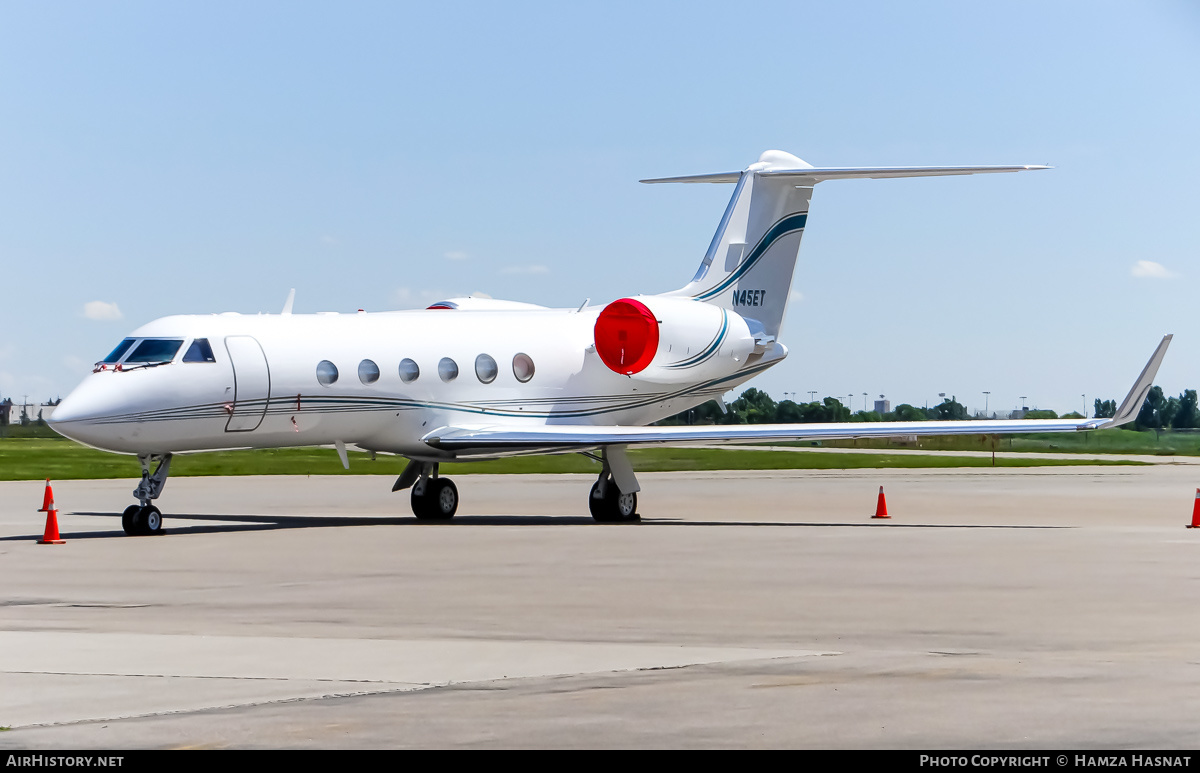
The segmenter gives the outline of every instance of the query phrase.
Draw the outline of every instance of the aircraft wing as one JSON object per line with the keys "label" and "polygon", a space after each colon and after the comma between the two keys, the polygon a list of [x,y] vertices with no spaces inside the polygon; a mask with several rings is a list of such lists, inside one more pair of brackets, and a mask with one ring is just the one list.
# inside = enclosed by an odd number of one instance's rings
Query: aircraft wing
{"label": "aircraft wing", "polygon": [[1163,338],[1114,416],[1110,418],[1072,419],[896,422],[675,426],[626,426],[548,425],[529,428],[498,426],[461,427],[447,426],[434,430],[421,439],[430,446],[463,457],[565,452],[601,447],[659,444],[706,444],[871,438],[905,436],[1013,434],[1094,430],[1121,425],[1133,420],[1146,398],[1172,337],[1168,335]]}

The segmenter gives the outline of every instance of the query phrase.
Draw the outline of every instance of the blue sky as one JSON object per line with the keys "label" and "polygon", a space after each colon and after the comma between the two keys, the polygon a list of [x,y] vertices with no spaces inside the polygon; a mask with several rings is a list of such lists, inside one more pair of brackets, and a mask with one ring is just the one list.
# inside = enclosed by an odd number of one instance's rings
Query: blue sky
{"label": "blue sky", "polygon": [[1021,404],[1071,411],[1098,397],[1120,399],[1163,333],[1178,334],[1157,381],[1171,394],[1200,386],[1200,354],[1191,289],[1200,274],[1196,211],[1200,202],[1200,6],[1187,2],[939,3],[442,3],[0,2],[0,262],[6,281],[0,304],[0,395],[40,400],[66,394],[128,330],[167,313],[278,311],[293,286],[297,311],[414,308],[445,296],[472,292],[562,307],[675,289],[692,277],[731,191],[728,186],[645,186],[638,178],[737,170],[771,147],[829,166],[1050,163],[1054,171],[962,178],[826,182],[817,187],[783,337],[790,359],[750,384],[774,394],[855,395],[924,405],[943,391],[972,407],[1005,410]]}

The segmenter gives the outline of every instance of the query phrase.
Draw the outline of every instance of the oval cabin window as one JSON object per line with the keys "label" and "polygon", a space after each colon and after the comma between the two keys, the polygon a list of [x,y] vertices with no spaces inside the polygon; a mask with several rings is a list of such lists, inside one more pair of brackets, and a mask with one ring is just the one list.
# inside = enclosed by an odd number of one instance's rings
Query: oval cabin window
{"label": "oval cabin window", "polygon": [[365,359],[358,365],[358,375],[362,384],[371,384],[378,380],[380,376],[380,371],[377,365],[373,360]]}
{"label": "oval cabin window", "polygon": [[531,357],[524,353],[519,353],[513,357],[513,369],[514,375],[519,382],[524,383],[528,382],[534,375],[535,369],[533,361]]}
{"label": "oval cabin window", "polygon": [[498,366],[495,360],[489,354],[479,354],[475,361],[475,372],[480,382],[487,384],[495,380],[498,374]]}
{"label": "oval cabin window", "polygon": [[316,376],[319,383],[326,386],[331,385],[337,381],[339,375],[337,367],[331,362],[327,360],[323,360],[317,365],[316,372]]}

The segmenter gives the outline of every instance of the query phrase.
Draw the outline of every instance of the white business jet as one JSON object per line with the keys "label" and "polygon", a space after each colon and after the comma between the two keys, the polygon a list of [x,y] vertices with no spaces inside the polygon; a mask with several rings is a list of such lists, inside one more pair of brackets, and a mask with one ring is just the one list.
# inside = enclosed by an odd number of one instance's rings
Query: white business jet
{"label": "white business jet", "polygon": [[152,503],[163,491],[173,454],[222,449],[333,445],[348,469],[347,447],[404,456],[410,460],[392,490],[411,488],[411,508],[419,520],[450,520],[459,505],[456,486],[438,473],[440,462],[577,451],[602,463],[587,501],[597,522],[636,520],[638,482],[625,450],[634,445],[962,434],[978,435],[1089,430],[1129,422],[1140,408],[1172,336],[1165,337],[1112,419],[646,427],[650,423],[716,398],[785,359],[788,349],[778,340],[814,185],[827,180],[980,174],[1045,169],[1040,166],[873,168],[818,168],[782,151],[768,151],[745,171],[647,180],[651,183],[732,183],[735,190],[692,282],[673,292],[622,298],[602,306],[556,309],[497,299],[452,298],[412,312],[291,314],[294,291],[280,315],[215,314],[164,317],[140,327],[123,340],[57,408],[50,420],[57,432],[103,450],[138,455],[143,475],[122,521],[126,534],[155,534],[162,530],[162,513]]}

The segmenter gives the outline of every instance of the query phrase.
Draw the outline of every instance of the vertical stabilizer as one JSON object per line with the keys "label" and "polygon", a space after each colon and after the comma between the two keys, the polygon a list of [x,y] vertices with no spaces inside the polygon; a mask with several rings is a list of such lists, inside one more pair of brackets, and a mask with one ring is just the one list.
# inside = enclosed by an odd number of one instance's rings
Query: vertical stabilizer
{"label": "vertical stabilizer", "polygon": [[768,337],[776,337],[783,322],[802,235],[807,221],[810,200],[815,180],[791,176],[764,176],[759,173],[774,170],[800,170],[812,167],[798,158],[782,151],[766,151],[758,162],[739,174],[733,194],[707,252],[695,276],[688,285],[667,295],[688,297],[734,311],[743,317],[759,321]]}
{"label": "vertical stabilizer", "polygon": [[698,272],[687,286],[666,295],[687,297],[727,309],[761,325],[767,338],[776,338],[783,321],[802,235],[806,225],[813,186],[822,181],[842,179],[878,179],[1007,173],[1051,168],[1038,165],[885,167],[815,167],[788,153],[772,149],[763,153],[758,162],[742,171],[641,180],[646,183],[736,183],[735,190]]}

